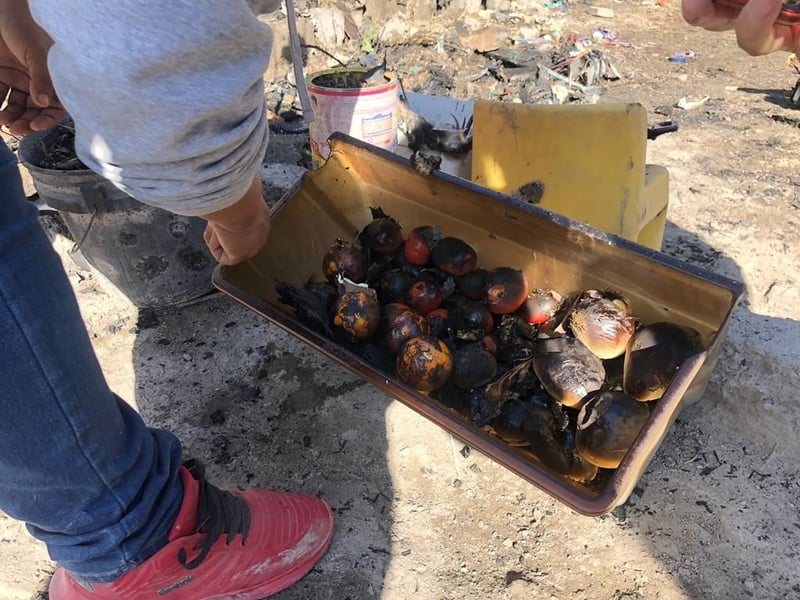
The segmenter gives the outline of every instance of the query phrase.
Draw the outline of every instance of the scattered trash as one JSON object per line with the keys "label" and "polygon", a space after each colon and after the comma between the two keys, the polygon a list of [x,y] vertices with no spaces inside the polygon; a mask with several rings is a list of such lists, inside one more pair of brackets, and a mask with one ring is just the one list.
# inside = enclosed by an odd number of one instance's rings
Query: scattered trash
{"label": "scattered trash", "polygon": [[674,132],[678,130],[678,125],[670,121],[662,122],[655,126],[648,127],[647,132],[647,140],[654,140],[661,135]]}
{"label": "scattered trash", "polygon": [[619,40],[617,32],[604,28],[597,28],[592,34],[591,38],[594,43],[598,43],[609,46],[624,48],[637,48],[633,44]]}
{"label": "scattered trash", "polygon": [[452,156],[463,156],[472,148],[472,116],[464,117],[461,121],[453,114],[454,127],[444,127],[432,124],[410,108],[406,98],[401,95],[397,119],[398,144],[405,145],[416,151],[425,148],[444,154]]}
{"label": "scattered trash", "polygon": [[[369,67],[383,59],[390,62],[385,69],[408,81],[409,89],[431,96],[479,96],[511,102],[552,104],[593,104],[599,101],[606,83],[622,79],[606,47],[632,48],[632,44],[621,41],[617,32],[609,28],[594,26],[584,33],[574,32],[557,12],[570,9],[568,0],[544,0],[534,17],[509,9],[484,10],[464,21],[462,29],[450,29],[422,25],[403,16],[395,16],[381,27],[361,22],[359,14],[345,10],[338,4],[310,9],[307,16],[314,29],[314,44],[304,44],[318,64],[323,54],[338,63],[327,68]],[[422,124],[411,115],[401,119],[396,133],[412,148],[442,152],[447,155],[470,152],[470,130],[465,123]],[[274,132],[286,133],[303,131],[303,126],[295,121],[294,82],[289,80],[290,87],[275,88],[269,92],[271,110],[270,126]],[[443,54],[429,63],[419,58],[409,64],[392,63],[397,52],[424,55]],[[484,57],[486,62],[455,78],[452,65],[473,60],[476,54]],[[610,17],[615,13],[610,7],[590,8],[595,15]],[[352,21],[364,26],[356,34],[352,33]],[[501,30],[494,26],[503,23]]]}
{"label": "scattered trash", "polygon": [[379,41],[384,47],[402,43],[407,40],[412,31],[412,27],[403,15],[395,15],[387,20],[384,24],[380,32]]}
{"label": "scattered trash", "polygon": [[[479,73],[472,75],[466,75],[464,78],[465,81],[477,81],[487,76],[490,76],[499,81],[504,81],[507,77],[507,72],[505,76],[496,65],[490,64],[482,69]],[[529,69],[522,68],[522,72],[531,73]]]}
{"label": "scattered trash", "polygon": [[440,155],[428,154],[415,150],[409,158],[410,163],[413,168],[422,174],[428,176],[441,167],[442,158]]}
{"label": "scattered trash", "polygon": [[566,104],[570,98],[572,94],[570,88],[560,84],[556,83],[551,86],[550,90],[552,97],[552,103],[560,105],[562,104]]}
{"label": "scattered trash", "polygon": [[706,104],[710,98],[709,96],[683,96],[675,105],[676,107],[685,110],[692,110],[700,107]]}
{"label": "scattered trash", "polygon": [[[561,73],[566,72],[569,82],[579,81],[586,87],[591,87],[599,84],[604,80],[620,80],[621,76],[606,53],[589,47],[581,43],[575,43],[565,58],[559,62],[554,63],[552,69]],[[581,91],[586,92],[583,88]]]}
{"label": "scattered trash", "polygon": [[608,7],[602,7],[594,6],[590,8],[590,14],[597,17],[604,18],[613,18],[615,15],[614,10]]}
{"label": "scattered trash", "polygon": [[569,9],[569,3],[564,0],[552,0],[545,3],[546,8],[552,11],[564,11]]}
{"label": "scattered trash", "polygon": [[618,37],[617,32],[604,28],[598,28],[593,32],[592,37],[593,41],[598,42],[602,42],[607,44],[612,45],[616,44]]}
{"label": "scattered trash", "polygon": [[519,28],[518,34],[520,37],[523,44],[528,40],[534,40],[540,37],[541,33],[541,29],[527,26],[524,26]]}
{"label": "scattered trash", "polygon": [[498,49],[500,44],[493,28],[488,27],[466,34],[459,36],[459,42],[465,47],[480,53],[484,53],[489,51]]}
{"label": "scattered trash", "polygon": [[540,62],[542,58],[540,50],[537,46],[536,42],[499,49],[485,53],[490,58],[498,60],[508,66],[517,67],[521,67]]}
{"label": "scattered trash", "polygon": [[542,70],[553,78],[568,84],[570,87],[574,87],[585,93],[588,87],[578,82],[547,67],[541,67]]}
{"label": "scattered trash", "polygon": [[693,51],[686,51],[680,52],[668,57],[669,62],[685,63],[692,59],[697,58],[697,53]]}
{"label": "scattered trash", "polygon": [[529,103],[564,104],[570,102],[574,103],[595,104],[599,99],[600,87],[603,82],[622,79],[607,53],[593,46],[592,40],[571,35],[563,38],[558,46],[546,49],[535,45],[513,46],[486,53],[488,57],[502,62],[502,69],[486,69],[469,79],[475,80],[490,74],[500,82],[524,82],[523,86],[515,93],[508,89],[508,95],[514,94],[518,101]]}
{"label": "scattered trash", "polygon": [[337,47],[343,44],[346,37],[346,17],[342,10],[331,8],[319,8],[315,7],[310,10],[311,18],[317,37],[322,44],[327,47]]}

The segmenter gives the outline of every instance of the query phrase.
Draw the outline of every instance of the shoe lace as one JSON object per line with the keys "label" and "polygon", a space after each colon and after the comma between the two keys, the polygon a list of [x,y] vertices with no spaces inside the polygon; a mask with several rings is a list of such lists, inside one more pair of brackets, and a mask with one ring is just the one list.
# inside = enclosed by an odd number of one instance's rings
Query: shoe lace
{"label": "shoe lace", "polygon": [[189,561],[186,549],[181,548],[178,553],[178,560],[185,569],[193,569],[199,566],[206,557],[223,532],[227,532],[226,544],[230,544],[237,535],[241,533],[241,543],[245,544],[251,524],[251,513],[247,503],[242,497],[222,490],[207,482],[205,478],[205,469],[201,462],[190,460],[183,463],[199,484],[199,493],[197,527],[193,533],[199,533],[204,529],[206,534],[203,540],[194,547],[193,551],[199,551],[198,555]]}

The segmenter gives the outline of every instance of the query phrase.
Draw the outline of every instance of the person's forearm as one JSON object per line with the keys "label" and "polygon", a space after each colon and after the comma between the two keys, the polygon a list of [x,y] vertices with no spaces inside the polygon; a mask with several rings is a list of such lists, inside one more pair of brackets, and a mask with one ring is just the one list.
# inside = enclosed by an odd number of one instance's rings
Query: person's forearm
{"label": "person's forearm", "polygon": [[50,54],[51,73],[59,96],[76,123],[76,146],[85,163],[141,201],[185,215],[207,215],[229,207],[247,194],[265,152],[268,132],[263,94],[263,73],[268,65],[272,32],[255,18],[244,0],[173,0],[167,3],[160,0],[29,0],[33,15],[55,42]]}
{"label": "person's forearm", "polygon": [[204,238],[213,257],[222,264],[233,265],[253,257],[262,249],[267,240],[271,224],[270,211],[262,196],[262,182],[257,174],[252,180],[250,187],[242,198],[235,204],[226,208],[204,216],[209,222],[204,234]]}
{"label": "person's forearm", "polygon": [[246,191],[237,202],[225,208],[209,213],[201,215],[205,220],[220,226],[229,231],[236,232],[247,228],[261,211],[265,202],[263,197],[262,186],[260,177],[256,175],[250,181]]}

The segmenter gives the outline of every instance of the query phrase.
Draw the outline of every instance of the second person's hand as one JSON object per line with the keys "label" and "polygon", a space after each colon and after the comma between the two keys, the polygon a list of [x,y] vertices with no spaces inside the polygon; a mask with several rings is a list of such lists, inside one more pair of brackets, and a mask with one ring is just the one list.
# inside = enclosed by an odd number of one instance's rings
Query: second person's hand
{"label": "second person's hand", "polygon": [[26,135],[35,131],[41,131],[48,130],[56,126],[66,115],[66,111],[54,96],[50,104],[44,107],[37,106],[33,102],[28,87],[20,88],[10,84],[0,71],[0,105],[4,99],[6,104],[0,110],[0,125],[8,127],[9,132],[15,135]]}
{"label": "second person's hand", "polygon": [[45,32],[34,22],[25,0],[0,0],[0,107],[0,125],[8,126],[12,134],[21,135],[55,126],[66,114],[55,93],[47,66],[47,55],[52,42]]}
{"label": "second person's hand", "polygon": [[793,52],[800,50],[800,26],[779,25],[775,23],[782,8],[782,0],[750,0],[740,10],[716,4],[709,0],[682,0],[682,11],[684,19],[689,23],[713,31],[735,30],[739,47],[754,56],[763,55],[782,50]]}

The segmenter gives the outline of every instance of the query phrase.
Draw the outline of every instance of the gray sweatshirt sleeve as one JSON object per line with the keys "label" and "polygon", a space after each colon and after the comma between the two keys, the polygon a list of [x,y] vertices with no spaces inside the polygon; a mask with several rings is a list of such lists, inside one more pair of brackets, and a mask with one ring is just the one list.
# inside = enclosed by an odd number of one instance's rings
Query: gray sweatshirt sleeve
{"label": "gray sweatshirt sleeve", "polygon": [[182,215],[202,215],[230,206],[244,195],[263,159],[268,136],[262,77],[269,61],[273,32],[256,18],[244,0],[28,0],[34,17],[55,41],[48,58],[55,89],[76,124],[76,148],[84,163],[138,200]]}

